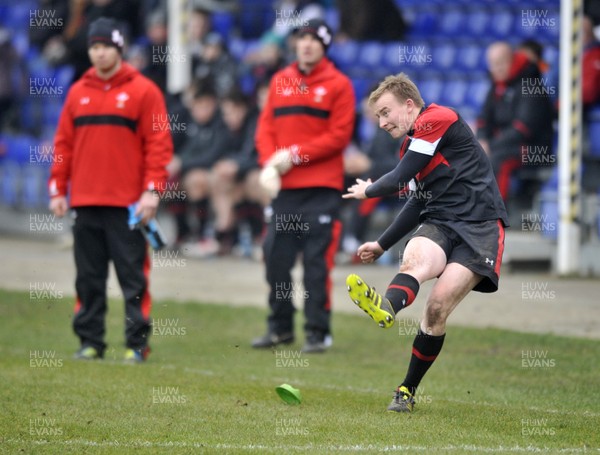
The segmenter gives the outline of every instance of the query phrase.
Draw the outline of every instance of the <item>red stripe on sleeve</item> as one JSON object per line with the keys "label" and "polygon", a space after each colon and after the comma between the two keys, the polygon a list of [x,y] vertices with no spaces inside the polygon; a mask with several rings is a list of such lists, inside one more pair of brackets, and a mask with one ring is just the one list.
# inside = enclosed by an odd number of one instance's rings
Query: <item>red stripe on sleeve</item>
{"label": "red stripe on sleeve", "polygon": [[422,180],[439,165],[443,164],[449,167],[450,165],[441,152],[438,151],[433,157],[426,167],[421,170],[417,175],[417,180]]}

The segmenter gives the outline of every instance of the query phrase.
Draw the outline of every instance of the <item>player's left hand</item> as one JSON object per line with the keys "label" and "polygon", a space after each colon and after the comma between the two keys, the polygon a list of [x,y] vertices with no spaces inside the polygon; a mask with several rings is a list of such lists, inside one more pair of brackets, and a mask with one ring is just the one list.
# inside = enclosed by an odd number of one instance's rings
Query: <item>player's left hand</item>
{"label": "player's left hand", "polygon": [[371,178],[365,181],[359,178],[356,179],[356,184],[348,188],[348,193],[342,195],[342,198],[347,199],[366,199],[367,197],[365,193],[367,187],[372,184]]}
{"label": "player's left hand", "polygon": [[366,264],[371,263],[378,259],[384,252],[384,251],[377,241],[373,242],[367,242],[360,246],[357,251],[357,254],[360,258],[362,262]]}
{"label": "player's left hand", "polygon": [[144,191],[141,196],[139,200],[135,214],[142,216],[142,223],[146,224],[149,221],[156,216],[157,211],[159,203],[159,196],[153,192],[148,191]]}

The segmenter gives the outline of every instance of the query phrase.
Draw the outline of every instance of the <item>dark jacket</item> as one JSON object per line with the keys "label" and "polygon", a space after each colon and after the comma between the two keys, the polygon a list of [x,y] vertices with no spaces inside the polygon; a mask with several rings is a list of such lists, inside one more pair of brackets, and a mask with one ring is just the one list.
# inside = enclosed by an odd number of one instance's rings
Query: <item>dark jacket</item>
{"label": "dark jacket", "polygon": [[258,119],[258,112],[255,110],[251,110],[246,117],[242,126],[238,132],[228,131],[228,139],[225,144],[224,153],[224,158],[228,158],[237,162],[239,166],[238,174],[242,176],[252,169],[259,167],[258,160],[258,155],[255,143],[255,135]]}
{"label": "dark jacket", "polygon": [[516,153],[521,147],[529,145],[543,147],[550,147],[552,143],[553,131],[552,127],[553,115],[553,110],[550,98],[551,87],[546,86],[537,66],[529,61],[524,54],[515,53],[510,75],[506,82],[493,82],[488,93],[477,123],[478,129],[477,134],[478,138],[488,140],[491,151],[511,149]]}
{"label": "dark jacket", "polygon": [[218,161],[224,157],[223,154],[228,138],[229,133],[225,124],[218,110],[208,123],[202,125],[194,122],[192,122],[186,132],[188,137],[179,154],[182,161],[182,170],[184,173],[193,168],[202,168],[209,169]]}

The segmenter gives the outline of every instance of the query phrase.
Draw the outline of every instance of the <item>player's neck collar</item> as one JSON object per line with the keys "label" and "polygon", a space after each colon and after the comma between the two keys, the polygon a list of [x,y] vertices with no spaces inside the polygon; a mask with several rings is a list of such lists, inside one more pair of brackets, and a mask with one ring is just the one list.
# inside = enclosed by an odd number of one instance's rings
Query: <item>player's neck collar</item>
{"label": "player's neck collar", "polygon": [[[420,109],[419,113],[416,118],[415,121],[415,123],[417,118],[426,110],[428,106],[425,106],[425,105]],[[410,129],[406,134],[411,137],[414,135],[414,125],[413,123],[413,128]]]}

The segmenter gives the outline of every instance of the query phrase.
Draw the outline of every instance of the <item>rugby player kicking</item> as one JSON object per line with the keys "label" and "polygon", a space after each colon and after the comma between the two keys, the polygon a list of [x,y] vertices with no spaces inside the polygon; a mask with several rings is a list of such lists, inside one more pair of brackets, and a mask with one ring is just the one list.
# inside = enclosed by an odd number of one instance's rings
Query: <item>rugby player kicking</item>
{"label": "rugby player kicking", "polygon": [[361,199],[391,195],[409,189],[408,199],[396,218],[377,241],[367,242],[359,247],[357,253],[363,263],[372,263],[407,234],[413,231],[405,248],[400,268],[383,295],[355,274],[347,276],[348,292],[353,302],[385,329],[394,324],[396,314],[414,301],[423,282],[437,278],[425,306],[418,333],[415,338],[407,374],[396,390],[388,411],[413,412],[416,388],[441,351],[444,341],[448,316],[470,291],[493,292],[497,290],[504,244],[504,228],[508,226],[507,215],[489,160],[469,126],[455,110],[434,104],[425,105],[417,87],[404,73],[385,78],[369,98],[369,104],[379,120],[379,126],[395,138],[406,136],[401,146],[399,163],[396,168],[376,181],[358,179],[343,197],[347,199]]}

